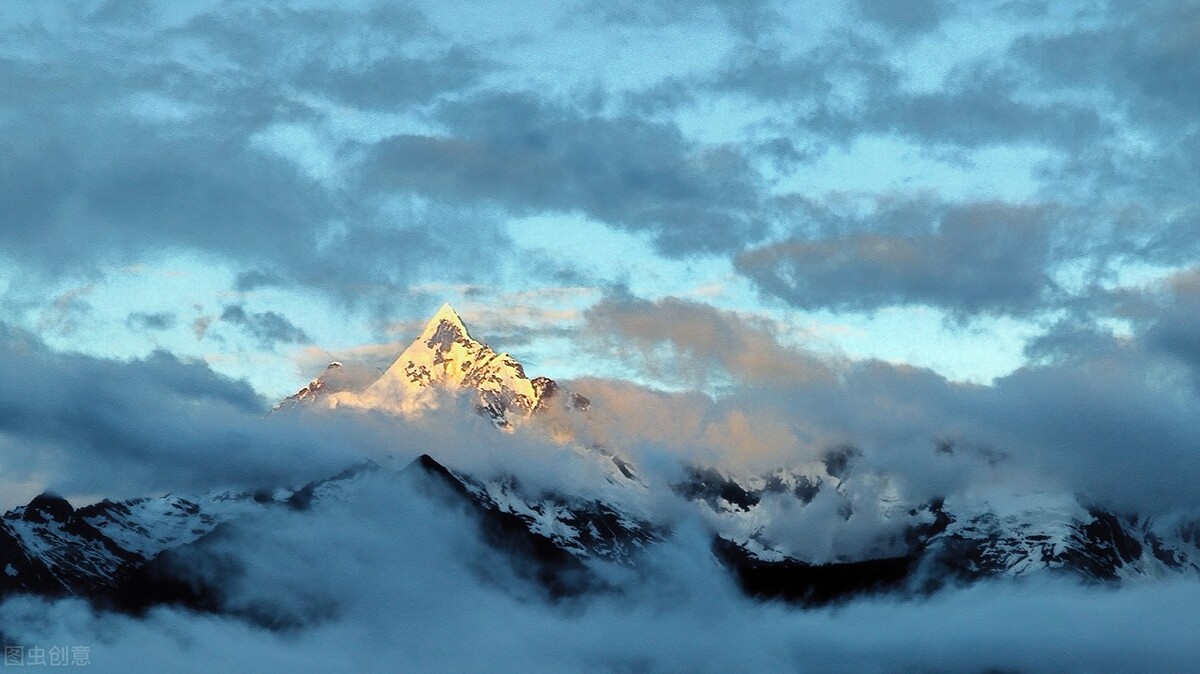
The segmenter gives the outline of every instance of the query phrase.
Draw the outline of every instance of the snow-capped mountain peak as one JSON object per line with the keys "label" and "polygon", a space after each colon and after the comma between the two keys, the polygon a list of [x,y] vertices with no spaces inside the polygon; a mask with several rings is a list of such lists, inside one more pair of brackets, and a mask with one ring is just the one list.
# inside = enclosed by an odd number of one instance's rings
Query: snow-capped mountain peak
{"label": "snow-capped mountain peak", "polygon": [[407,347],[378,380],[367,389],[367,394],[392,398],[404,397],[417,391],[438,385],[460,389],[467,380],[469,374],[496,355],[485,345],[471,338],[461,319],[449,304],[443,304],[418,337]]}
{"label": "snow-capped mountain peak", "polygon": [[506,353],[499,353],[472,337],[459,314],[448,303],[441,306],[414,341],[402,352],[380,376],[364,387],[330,387],[320,377],[279,406],[292,408],[296,403],[320,401],[331,407],[344,406],[375,409],[409,415],[436,407],[442,394],[469,391],[476,397],[476,406],[502,425],[506,425],[512,416],[526,416],[536,409],[546,387],[537,385],[526,376],[522,365]]}

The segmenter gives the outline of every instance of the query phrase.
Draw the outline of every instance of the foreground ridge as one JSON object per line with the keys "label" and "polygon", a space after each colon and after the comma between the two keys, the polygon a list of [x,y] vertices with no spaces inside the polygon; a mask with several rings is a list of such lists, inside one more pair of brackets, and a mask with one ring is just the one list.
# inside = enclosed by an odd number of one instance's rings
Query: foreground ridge
{"label": "foreground ridge", "polygon": [[[219,611],[220,579],[190,577],[189,564],[176,562],[191,555],[231,554],[218,532],[269,511],[286,513],[349,506],[357,489],[368,483],[400,490],[399,479],[448,507],[463,510],[478,521],[485,543],[510,556],[552,595],[561,596],[605,588],[605,568],[615,565],[637,570],[641,558],[670,537],[677,520],[664,514],[639,512],[622,499],[620,490],[645,490],[645,485],[632,479],[611,485],[607,496],[583,496],[564,491],[527,490],[511,475],[480,476],[456,469],[426,454],[399,469],[365,461],[305,486],[257,493],[226,491],[102,502],[77,509],[60,497],[46,493],[0,517],[0,597],[14,593],[81,597],[104,605],[140,610],[165,602]],[[761,509],[768,500],[794,499],[793,509],[809,508],[818,498],[837,498],[837,486],[818,477],[743,481],[706,469],[695,469],[689,478],[665,488],[710,524],[711,555],[720,561],[749,595],[818,605],[863,592],[922,592],[988,578],[1062,574],[1094,582],[1163,577],[1165,573],[1200,576],[1200,527],[1194,522],[1161,526],[1146,520],[1083,507],[1072,500],[1034,496],[1015,508],[1000,510],[983,501],[937,501],[890,513],[901,526],[895,541],[856,557],[813,559],[771,535],[771,530],[788,526]],[[843,513],[849,527],[856,513]]]}

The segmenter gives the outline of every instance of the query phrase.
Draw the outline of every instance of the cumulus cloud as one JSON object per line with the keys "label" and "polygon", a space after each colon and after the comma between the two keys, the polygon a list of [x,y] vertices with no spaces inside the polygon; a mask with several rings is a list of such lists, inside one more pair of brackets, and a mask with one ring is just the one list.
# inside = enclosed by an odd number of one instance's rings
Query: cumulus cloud
{"label": "cumulus cloud", "polygon": [[[1196,134],[1190,132],[1187,78],[1194,10],[1187,2],[1128,8],[1119,2],[1047,12],[1015,12],[1013,2],[960,9],[932,1],[857,3],[809,25],[797,8],[784,3],[708,3],[734,36],[714,67],[676,72],[617,93],[571,77],[559,88],[532,87],[517,64],[485,38],[452,32],[413,7],[196,4],[175,12],[146,10],[141,4],[94,3],[65,14],[33,9],[5,16],[11,47],[1,65],[7,148],[0,166],[0,202],[17,226],[2,232],[9,260],[36,278],[61,278],[167,251],[199,251],[242,271],[236,288],[314,286],[353,303],[395,303],[407,285],[432,275],[451,281],[486,281],[508,262],[507,217],[543,213],[582,215],[607,226],[645,234],[664,256],[735,255],[751,245],[740,269],[769,293],[806,306],[868,307],[916,296],[916,301],[951,304],[960,312],[1021,313],[1042,302],[1036,265],[1047,241],[1072,228],[1076,256],[1109,268],[1133,261],[1185,265],[1196,260],[1194,191]],[[792,203],[826,196],[783,190],[830,150],[881,137],[905,140],[925,162],[949,162],[992,180],[980,150],[1029,151],[1030,205],[999,202],[986,194],[958,203],[959,214],[931,214],[912,240],[879,229],[880,213],[843,227],[834,237],[811,237]],[[940,68],[922,69],[910,38],[998,17],[1008,21],[989,49],[965,52]],[[697,19],[678,2],[585,4],[581,15],[604,20],[572,27],[588,37],[622,26],[675,26]],[[729,96],[748,114],[717,133],[698,133],[695,115],[730,104]],[[977,246],[997,246],[1000,264],[1019,263],[1012,279],[967,279],[966,269],[993,263]],[[995,221],[957,243],[934,227],[941,217]],[[824,287],[833,276],[865,277],[840,293]],[[783,43],[768,36],[804,24],[803,39]],[[1018,257],[1013,240],[1031,240],[1029,254]],[[917,249],[906,266],[896,261],[905,245]],[[878,27],[904,40],[880,39]],[[983,297],[971,285],[996,287]]]}
{"label": "cumulus cloud", "polygon": [[[200,3],[175,12],[131,10],[121,3],[93,3],[94,13],[31,11],[9,15],[0,27],[13,40],[0,67],[7,146],[0,168],[0,204],[18,226],[3,230],[6,258],[36,279],[59,278],[141,261],[160,252],[194,252],[295,285],[314,287],[360,303],[366,289],[395,291],[429,270],[447,280],[487,280],[508,244],[501,216],[546,212],[585,214],[614,227],[646,232],[669,254],[727,251],[761,235],[761,178],[735,143],[697,141],[671,121],[599,112],[587,97],[491,85],[485,76],[501,66],[469,36],[446,36],[414,8],[369,6],[279,8],[271,5]],[[35,232],[56,231],[53,244]]]}
{"label": "cumulus cloud", "polygon": [[[885,40],[852,21],[813,40],[785,46],[762,41],[732,52],[715,74],[691,83],[699,96],[732,94],[747,97],[772,111],[772,132],[779,132],[778,116],[795,118],[795,126],[780,135],[795,152],[777,167],[802,174],[833,148],[851,148],[882,140],[902,145],[908,160],[888,152],[888,160],[906,162],[915,157],[1000,184],[1015,174],[992,174],[986,152],[999,151],[1020,155],[1019,170],[1029,172],[1033,209],[1055,204],[1009,239],[1030,238],[1035,257],[1048,239],[1060,248],[1055,257],[1086,263],[1101,276],[1132,262],[1168,265],[1193,265],[1197,255],[1195,189],[1197,137],[1187,120],[1194,116],[1190,90],[1177,84],[1190,73],[1195,6],[1185,2],[1138,6],[1120,2],[1066,4],[1057,12],[1015,3],[952,8],[944,3],[857,2],[854,12],[902,40]],[[886,212],[844,224],[834,240],[801,235],[779,237],[747,261],[779,265],[774,274],[755,265],[742,268],[753,281],[792,301],[810,293],[801,281],[795,288],[781,259],[798,258],[800,281],[807,280],[803,263],[821,263],[825,250],[838,250],[834,257],[868,257],[863,249],[880,231]],[[987,20],[1004,24],[991,47],[966,52],[933,68],[923,66],[910,39],[940,28],[952,34]],[[780,221],[803,231],[805,214],[790,210],[795,197],[818,201],[823,195],[808,193],[783,197]],[[1020,312],[1042,302],[1036,291],[993,299],[1007,306],[999,310]],[[921,256],[912,265],[931,277],[946,269],[948,260]],[[848,272],[896,271],[895,264],[830,265]],[[963,265],[985,274],[987,269],[963,249]],[[961,311],[989,313],[998,309],[987,301],[981,306],[959,305]],[[1008,279],[991,280],[1000,292],[1014,289]],[[877,304],[868,288],[860,306]],[[845,295],[854,296],[864,288],[850,286]],[[886,193],[873,186],[867,189],[886,199]],[[905,243],[888,238],[877,246]],[[914,279],[899,275],[898,286]]]}
{"label": "cumulus cloud", "polygon": [[1091,21],[1050,35],[1025,37],[1015,45],[1015,52],[1036,68],[1036,73],[1050,84],[1061,86],[1092,86],[1106,90],[1124,105],[1151,116],[1134,123],[1161,123],[1171,118],[1190,117],[1196,103],[1196,91],[1178,84],[1193,79],[1197,75],[1195,57],[1198,48],[1191,36],[1200,14],[1193,2],[1175,1],[1146,5],[1116,0],[1094,7]]}
{"label": "cumulus cloud", "polygon": [[866,19],[887,29],[906,36],[926,32],[937,27],[953,7],[943,0],[919,0],[915,1],[891,0],[870,1],[866,0],[857,0],[854,4],[859,13]]}
{"label": "cumulus cloud", "polygon": [[300,72],[297,78],[300,83],[329,95],[344,103],[366,109],[391,110],[399,106],[423,103],[448,90],[463,89],[476,82],[489,65],[475,50],[461,46],[453,46],[441,53],[422,58],[407,57],[399,54],[391,54],[378,59],[346,66],[335,65],[321,60],[310,61]]}
{"label": "cumulus cloud", "polygon": [[[643,26],[659,26],[695,22],[708,13],[713,13],[735,31],[750,37],[769,31],[778,19],[778,15],[769,0],[749,0],[740,2],[735,0],[709,0],[699,3],[684,2],[680,0],[652,0],[645,2],[632,2],[628,0],[588,0],[581,4],[580,12],[609,24]],[[702,11],[697,13],[697,4]]]}

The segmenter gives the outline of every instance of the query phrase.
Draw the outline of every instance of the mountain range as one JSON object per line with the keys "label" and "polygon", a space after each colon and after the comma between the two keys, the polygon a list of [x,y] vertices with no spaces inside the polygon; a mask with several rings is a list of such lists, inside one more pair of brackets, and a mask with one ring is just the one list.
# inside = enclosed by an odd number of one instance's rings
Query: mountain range
{"label": "mountain range", "polygon": [[[403,480],[476,519],[487,543],[510,556],[552,595],[567,595],[606,586],[605,567],[637,569],[644,551],[668,541],[684,516],[702,524],[712,559],[726,569],[748,595],[817,605],[864,592],[925,592],[987,578],[1064,574],[1095,582],[1127,582],[1171,574],[1200,574],[1200,521],[1158,521],[1097,508],[1070,494],[1035,492],[958,496],[907,503],[882,476],[855,473],[853,447],[830,448],[814,465],[754,475],[729,474],[709,466],[686,465],[668,482],[645,480],[639,468],[613,448],[584,445],[566,435],[553,441],[593,467],[595,484],[586,489],[532,487],[505,473],[473,474],[456,466],[454,456],[429,452],[404,465],[366,459],[335,475],[304,485],[281,485],[253,492],[231,490],[103,501],[78,508],[59,496],[46,493],[0,516],[0,595],[79,596],[103,605],[134,610],[169,602],[218,611],[211,580],[197,579],[180,560],[213,546],[227,528],[256,513],[299,513],[340,501],[368,480]],[[411,420],[452,400],[464,403],[505,434],[552,415],[588,415],[595,412],[592,402],[544,377],[528,378],[520,362],[474,339],[453,309],[445,304],[394,362],[372,381],[354,381],[338,362],[272,410],[275,415],[323,414],[337,409],[364,410]],[[822,544],[831,532],[871,531],[851,552]]]}

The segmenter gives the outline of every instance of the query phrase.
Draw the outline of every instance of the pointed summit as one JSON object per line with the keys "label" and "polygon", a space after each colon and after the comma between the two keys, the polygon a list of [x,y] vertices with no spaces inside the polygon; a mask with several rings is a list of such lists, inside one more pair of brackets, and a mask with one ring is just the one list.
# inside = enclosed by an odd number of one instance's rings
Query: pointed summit
{"label": "pointed summit", "polygon": [[426,326],[420,336],[413,344],[422,343],[429,348],[444,352],[450,349],[453,344],[457,343],[465,345],[478,344],[469,335],[466,328],[461,319],[449,303],[444,303]]}
{"label": "pointed summit", "polygon": [[525,415],[536,405],[537,395],[520,365],[506,354],[495,352],[486,345],[471,338],[458,313],[448,303],[442,305],[415,341],[407,347],[385,372],[358,397],[358,403],[378,407],[398,408],[405,413],[436,405],[437,390],[473,390],[479,406],[490,411],[495,418],[502,418],[508,410],[518,410]]}
{"label": "pointed summit", "polygon": [[456,328],[461,332],[464,337],[468,336],[466,327],[461,318],[448,302],[441,305],[441,306],[427,324],[422,334],[422,338],[427,339],[437,332],[442,323],[448,323],[452,328]]}

